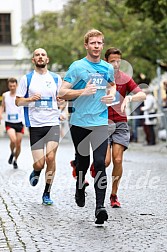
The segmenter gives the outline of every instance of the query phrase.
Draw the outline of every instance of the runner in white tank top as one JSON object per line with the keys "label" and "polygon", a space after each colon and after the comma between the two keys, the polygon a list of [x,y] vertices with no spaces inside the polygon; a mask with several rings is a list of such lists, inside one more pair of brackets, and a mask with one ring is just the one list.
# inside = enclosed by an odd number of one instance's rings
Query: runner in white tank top
{"label": "runner in white tank top", "polygon": [[11,91],[8,91],[3,94],[5,103],[5,122],[15,123],[22,122],[23,122],[23,108],[21,107],[17,107],[15,104],[16,94],[11,94]]}
{"label": "runner in white tank top", "polygon": [[45,182],[46,180],[45,188],[42,197],[42,203],[45,205],[52,205],[53,203],[50,197],[50,193],[56,169],[56,164],[55,159],[57,148],[58,148],[60,131],[59,126],[60,123],[59,120],[58,100],[57,95],[62,82],[61,78],[58,74],[48,71],[47,66],[49,59],[45,50],[41,48],[39,48],[34,51],[32,61],[35,67],[34,71],[29,73],[21,78],[17,92],[16,101],[17,106],[24,106],[24,110],[25,120],[26,125],[29,129],[32,154],[34,162],[33,166],[33,170],[29,178],[30,183],[32,186],[36,186],[39,180],[40,174],[42,169],[44,169],[46,162]]}
{"label": "runner in white tank top", "polygon": [[15,104],[17,81],[15,78],[9,78],[7,82],[8,84],[9,91],[3,93],[2,98],[2,103],[0,109],[0,119],[2,119],[2,115],[5,111],[5,123],[6,131],[9,137],[10,141],[10,147],[11,153],[8,162],[9,164],[13,164],[13,168],[16,169],[18,168],[17,161],[19,155],[21,150],[21,145],[22,137],[24,133],[23,116],[23,107],[17,107]]}

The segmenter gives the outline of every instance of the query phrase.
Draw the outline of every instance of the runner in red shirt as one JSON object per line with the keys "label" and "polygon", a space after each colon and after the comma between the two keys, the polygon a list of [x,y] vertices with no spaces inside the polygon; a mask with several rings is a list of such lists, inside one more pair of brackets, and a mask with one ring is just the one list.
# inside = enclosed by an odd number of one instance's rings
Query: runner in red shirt
{"label": "runner in red shirt", "polygon": [[[130,139],[130,133],[125,110],[129,102],[137,102],[145,100],[146,96],[145,94],[139,87],[132,78],[132,77],[121,71],[120,69],[122,53],[119,49],[112,47],[106,51],[105,56],[105,60],[113,65],[115,74],[115,79],[117,92],[115,101],[112,105],[108,107],[109,129],[109,143],[107,151],[106,159],[105,163],[107,168],[111,162],[111,155],[112,157],[113,166],[112,177],[112,188],[110,198],[110,205],[113,207],[120,207],[120,203],[117,196],[118,187],[122,176],[123,169],[122,165],[123,159],[123,153],[128,147]],[[91,166],[91,174],[93,177],[96,175],[93,164]]]}

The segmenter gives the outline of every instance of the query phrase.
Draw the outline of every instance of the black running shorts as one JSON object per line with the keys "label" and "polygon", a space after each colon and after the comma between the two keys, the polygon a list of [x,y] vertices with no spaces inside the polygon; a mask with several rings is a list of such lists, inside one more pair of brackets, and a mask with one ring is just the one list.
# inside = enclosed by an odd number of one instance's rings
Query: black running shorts
{"label": "black running shorts", "polygon": [[24,126],[22,122],[16,123],[5,122],[5,125],[6,131],[10,129],[11,128],[13,128],[17,133],[21,133],[24,134]]}
{"label": "black running shorts", "polygon": [[51,141],[58,142],[59,142],[60,134],[60,129],[59,125],[55,125],[57,126],[53,126],[35,127],[31,127],[29,128],[30,138],[30,142],[31,148],[32,150],[43,149],[45,145],[46,144]]}

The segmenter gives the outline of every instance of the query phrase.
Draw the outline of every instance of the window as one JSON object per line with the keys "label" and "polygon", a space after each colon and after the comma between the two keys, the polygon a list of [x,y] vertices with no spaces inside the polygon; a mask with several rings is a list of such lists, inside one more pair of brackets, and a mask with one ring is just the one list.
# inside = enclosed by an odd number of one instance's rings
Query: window
{"label": "window", "polygon": [[8,91],[7,79],[0,79],[0,103],[1,105],[2,95],[3,93],[7,91]]}
{"label": "window", "polygon": [[10,14],[0,14],[0,45],[11,44],[11,29],[10,18]]}

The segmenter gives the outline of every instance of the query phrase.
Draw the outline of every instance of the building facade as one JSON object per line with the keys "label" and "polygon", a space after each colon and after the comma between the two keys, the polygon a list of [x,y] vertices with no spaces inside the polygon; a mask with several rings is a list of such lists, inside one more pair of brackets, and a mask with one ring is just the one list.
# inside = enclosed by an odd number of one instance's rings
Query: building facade
{"label": "building facade", "polygon": [[7,88],[6,80],[10,77],[15,77],[19,80],[21,76],[27,72],[31,68],[30,61],[31,56],[27,50],[22,43],[21,30],[22,25],[26,23],[33,16],[34,10],[34,0],[6,0],[1,3],[0,8],[0,99],[2,94]]}

